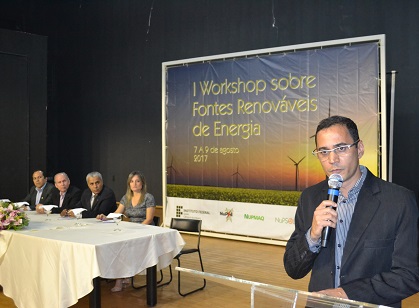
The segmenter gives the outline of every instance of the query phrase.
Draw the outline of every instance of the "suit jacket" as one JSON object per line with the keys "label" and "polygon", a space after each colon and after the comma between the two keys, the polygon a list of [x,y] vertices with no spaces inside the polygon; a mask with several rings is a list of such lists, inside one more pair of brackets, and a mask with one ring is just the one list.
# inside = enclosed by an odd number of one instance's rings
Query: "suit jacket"
{"label": "suit jacket", "polygon": [[52,204],[58,206],[58,208],[54,208],[52,209],[52,213],[61,213],[62,210],[75,208],[76,204],[80,201],[82,191],[78,188],[74,186],[70,186],[67,191],[64,197],[64,199],[61,207],[59,207],[60,201],[60,193],[58,189],[53,193],[52,198]]}
{"label": "suit jacket", "polygon": [[88,210],[82,212],[82,218],[95,218],[98,214],[102,214],[107,215],[110,213],[115,211],[117,207],[116,204],[116,200],[114,192],[109,188],[107,186],[103,185],[102,191],[98,194],[91,208],[90,202],[92,194],[89,188],[85,189],[81,197],[81,200],[76,204],[75,208],[85,208]]}
{"label": "suit jacket", "polygon": [[[52,184],[48,182],[47,181],[46,185],[43,190],[40,200],[40,204],[48,205],[52,204],[52,195],[54,191],[57,191],[56,187]],[[21,201],[25,201],[29,203],[31,209],[34,210],[36,209],[36,197],[37,193],[36,188],[35,186],[32,186],[29,192],[29,194]]]}
{"label": "suit jacket", "polygon": [[[341,286],[350,299],[377,304],[400,307],[401,300],[419,291],[418,242],[418,207],[413,192],[391,183],[381,180],[368,171],[367,175],[359,194],[348,232],[341,263]],[[335,263],[335,228],[332,231],[328,247],[322,248],[318,253],[314,253],[309,250],[305,234],[311,226],[314,210],[327,196],[328,185],[326,180],[303,191],[298,204],[295,221],[295,230],[287,244],[284,256],[284,265],[288,275],[295,279],[302,278],[312,270],[309,286],[309,291],[317,291],[334,287]]]}

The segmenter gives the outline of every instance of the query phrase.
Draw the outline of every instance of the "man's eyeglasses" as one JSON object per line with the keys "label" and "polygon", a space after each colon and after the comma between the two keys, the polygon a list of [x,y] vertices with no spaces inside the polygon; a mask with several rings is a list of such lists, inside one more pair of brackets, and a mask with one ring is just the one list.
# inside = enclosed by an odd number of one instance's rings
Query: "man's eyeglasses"
{"label": "man's eyeglasses", "polygon": [[347,145],[341,145],[332,149],[328,150],[322,149],[324,150],[313,150],[312,153],[313,155],[317,156],[319,160],[324,161],[327,159],[328,159],[330,153],[333,152],[339,156],[344,156],[348,154],[348,150],[353,146],[357,144],[360,140],[359,138],[358,140],[351,144]]}

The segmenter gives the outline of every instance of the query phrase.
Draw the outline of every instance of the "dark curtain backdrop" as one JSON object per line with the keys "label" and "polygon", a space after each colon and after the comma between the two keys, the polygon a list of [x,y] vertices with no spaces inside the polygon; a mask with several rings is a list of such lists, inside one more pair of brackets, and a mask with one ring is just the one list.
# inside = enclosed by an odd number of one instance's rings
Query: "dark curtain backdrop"
{"label": "dark curtain backdrop", "polygon": [[386,34],[387,70],[397,70],[396,92],[393,181],[418,192],[419,186],[417,179],[419,140],[416,135],[419,131],[418,79],[416,72],[419,67],[418,49],[419,33],[419,1],[384,0],[380,1],[356,0],[339,1],[229,0],[115,0],[111,1],[97,0],[18,0],[0,2],[0,27],[48,36],[48,149],[47,172],[51,174],[63,170],[69,174],[73,184],[85,188],[85,175],[94,169],[102,172],[106,184],[115,190],[118,200],[125,191],[127,174],[134,169],[143,170],[147,178],[150,192],[155,195],[157,203],[162,203],[161,162],[161,63],[166,61],[272,47],[379,34]]}

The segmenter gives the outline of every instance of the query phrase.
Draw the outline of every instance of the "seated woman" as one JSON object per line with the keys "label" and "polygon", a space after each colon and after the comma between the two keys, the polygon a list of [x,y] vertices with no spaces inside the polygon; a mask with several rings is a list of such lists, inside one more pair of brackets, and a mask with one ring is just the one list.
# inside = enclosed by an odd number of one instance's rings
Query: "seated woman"
{"label": "seated woman", "polygon": [[[126,193],[122,198],[118,207],[115,213],[121,213],[128,217],[131,222],[154,225],[153,219],[155,212],[155,201],[153,195],[147,192],[147,188],[145,176],[139,171],[133,171],[128,175],[127,184],[127,189]],[[117,279],[115,285],[111,290],[113,292],[118,292],[122,290],[123,283],[123,279]],[[101,220],[107,219],[105,214],[101,214],[96,217]]]}

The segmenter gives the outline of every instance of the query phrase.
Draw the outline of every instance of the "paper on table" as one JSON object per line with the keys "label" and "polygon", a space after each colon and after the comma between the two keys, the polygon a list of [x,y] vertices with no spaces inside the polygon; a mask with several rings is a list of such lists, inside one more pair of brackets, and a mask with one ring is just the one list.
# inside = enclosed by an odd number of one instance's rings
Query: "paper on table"
{"label": "paper on table", "polygon": [[15,205],[20,208],[20,207],[25,206],[23,205],[29,206],[29,203],[24,201],[25,202],[14,202]]}
{"label": "paper on table", "polygon": [[76,215],[82,212],[82,211],[86,211],[88,209],[82,208],[77,208],[69,210],[70,211],[71,211]]}
{"label": "paper on table", "polygon": [[46,211],[50,211],[53,209],[51,208],[56,208],[59,206],[53,205],[42,205],[42,206]]}
{"label": "paper on table", "polygon": [[126,216],[124,214],[120,213],[110,213],[105,217],[110,218],[112,218],[122,216],[120,215]]}

